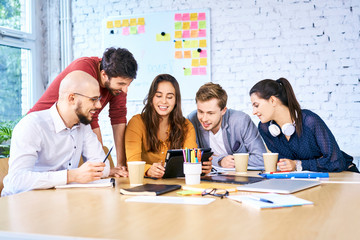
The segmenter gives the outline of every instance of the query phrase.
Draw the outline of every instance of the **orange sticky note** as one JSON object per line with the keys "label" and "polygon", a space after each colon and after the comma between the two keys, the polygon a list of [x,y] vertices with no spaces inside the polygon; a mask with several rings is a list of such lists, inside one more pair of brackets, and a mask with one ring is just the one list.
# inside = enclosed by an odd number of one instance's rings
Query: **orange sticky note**
{"label": "orange sticky note", "polygon": [[175,48],[180,49],[178,48],[182,48],[182,41],[176,41],[175,44]]}
{"label": "orange sticky note", "polygon": [[115,26],[116,28],[120,28],[121,26],[121,20],[115,20]]}
{"label": "orange sticky note", "polygon": [[206,40],[199,40],[199,47],[206,47],[207,45]]}
{"label": "orange sticky note", "polygon": [[184,51],[184,58],[191,58],[191,51],[190,50],[188,51]]}
{"label": "orange sticky note", "polygon": [[199,59],[192,59],[192,63],[191,66],[196,67],[200,66],[199,65]]}
{"label": "orange sticky note", "polygon": [[200,58],[200,66],[207,66],[207,58]]}
{"label": "orange sticky note", "polygon": [[182,31],[175,31],[175,38],[181,38],[182,36]]}
{"label": "orange sticky note", "polygon": [[198,14],[196,13],[191,13],[190,16],[190,20],[192,21],[196,21],[198,17]]}
{"label": "orange sticky note", "polygon": [[175,58],[178,59],[179,59],[183,58],[182,51],[175,51]]}
{"label": "orange sticky note", "polygon": [[113,21],[107,21],[107,28],[113,28],[114,26],[113,25]]}
{"label": "orange sticky note", "polygon": [[130,19],[130,26],[136,26],[137,24],[136,18],[132,18],[134,19]]}
{"label": "orange sticky note", "polygon": [[122,26],[124,27],[128,27],[129,25],[129,20],[128,19],[124,19],[123,22]]}
{"label": "orange sticky note", "polygon": [[145,25],[145,21],[144,18],[138,18],[138,25]]}
{"label": "orange sticky note", "polygon": [[190,22],[183,22],[183,29],[186,30],[190,29]]}
{"label": "orange sticky note", "polygon": [[197,38],[198,36],[198,30],[191,30],[191,38]]}

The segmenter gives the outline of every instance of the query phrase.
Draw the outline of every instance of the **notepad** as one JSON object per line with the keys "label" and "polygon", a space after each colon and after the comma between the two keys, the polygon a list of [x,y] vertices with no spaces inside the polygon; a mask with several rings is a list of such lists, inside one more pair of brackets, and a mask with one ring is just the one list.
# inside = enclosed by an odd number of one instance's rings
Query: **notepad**
{"label": "notepad", "polygon": [[109,187],[113,187],[115,186],[115,182],[114,178],[105,178],[107,179],[102,179],[98,180],[83,184],[81,183],[71,183],[64,185],[55,186],[56,189],[73,188],[94,188]]}
{"label": "notepad", "polygon": [[[272,193],[268,194],[263,194],[241,195],[233,195],[226,197],[228,198],[236,201],[241,202],[245,205],[253,207],[258,209],[275,208],[289,207],[296,206],[307,205],[311,205],[314,203],[313,202],[296,197],[292,195],[287,195],[275,194]],[[270,203],[254,199],[253,197],[260,198],[268,200],[272,202],[274,203]]]}
{"label": "notepad", "polygon": [[181,188],[181,185],[160,184],[145,184],[143,185],[137,186],[132,188],[122,189],[120,189],[120,193],[126,195],[139,195],[154,196],[159,195],[172,191],[176,190]]}

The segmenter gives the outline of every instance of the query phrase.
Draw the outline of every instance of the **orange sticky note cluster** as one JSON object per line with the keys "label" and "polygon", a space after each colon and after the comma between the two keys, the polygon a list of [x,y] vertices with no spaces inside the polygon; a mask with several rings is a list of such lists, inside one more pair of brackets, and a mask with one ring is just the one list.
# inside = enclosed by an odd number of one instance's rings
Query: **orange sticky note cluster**
{"label": "orange sticky note cluster", "polygon": [[[122,32],[123,35],[136,34],[145,33],[145,18],[133,18],[129,19],[117,20],[111,21],[107,21],[106,24],[106,28],[108,29],[117,28],[121,28],[123,29],[119,32]],[[114,33],[113,30],[112,33]]]}

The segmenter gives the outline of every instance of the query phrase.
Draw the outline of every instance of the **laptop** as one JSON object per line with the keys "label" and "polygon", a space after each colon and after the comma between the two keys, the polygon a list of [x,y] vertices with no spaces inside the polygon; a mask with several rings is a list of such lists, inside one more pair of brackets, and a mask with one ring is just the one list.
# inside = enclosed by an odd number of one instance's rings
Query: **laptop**
{"label": "laptop", "polygon": [[292,193],[313,187],[320,185],[320,181],[308,180],[304,180],[284,179],[269,179],[269,180],[253,183],[242,186],[237,187],[238,190],[243,191],[265,192],[280,193],[288,194]]}

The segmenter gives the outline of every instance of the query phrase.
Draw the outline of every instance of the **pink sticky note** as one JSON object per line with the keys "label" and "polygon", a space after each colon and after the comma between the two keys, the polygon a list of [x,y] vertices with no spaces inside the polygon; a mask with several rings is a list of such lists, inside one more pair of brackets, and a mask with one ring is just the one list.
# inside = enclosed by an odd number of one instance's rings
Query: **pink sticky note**
{"label": "pink sticky note", "polygon": [[206,17],[205,13],[199,13],[198,16],[198,20],[205,20],[206,18]]}
{"label": "pink sticky note", "polygon": [[201,67],[203,68],[199,68],[199,75],[206,75],[206,67]]}
{"label": "pink sticky note", "polygon": [[196,21],[192,21],[190,27],[190,29],[198,29],[198,22]]}
{"label": "pink sticky note", "polygon": [[199,68],[192,68],[192,75],[199,75]]}
{"label": "pink sticky note", "polygon": [[138,33],[140,34],[141,33],[145,33],[145,26],[143,25],[139,25],[138,28]]}
{"label": "pink sticky note", "polygon": [[206,37],[206,29],[199,29],[198,36],[199,37]]}
{"label": "pink sticky note", "polygon": [[200,53],[200,58],[206,58],[207,56],[207,51],[203,49],[202,49]]}
{"label": "pink sticky note", "polygon": [[129,35],[129,27],[123,27],[122,34],[125,35]]}
{"label": "pink sticky note", "polygon": [[174,17],[175,21],[181,21],[182,19],[182,14],[178,13],[179,14],[175,14],[175,19]]}
{"label": "pink sticky note", "polygon": [[185,21],[189,21],[190,19],[190,14],[188,13],[184,13],[182,16],[182,20]]}
{"label": "pink sticky note", "polygon": [[184,38],[190,38],[190,31],[188,30],[184,30],[182,36]]}

